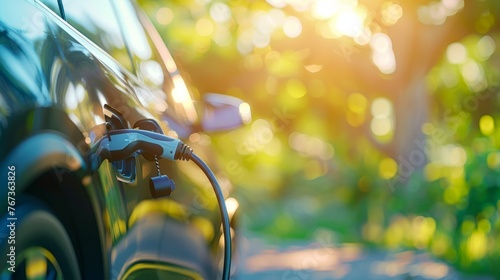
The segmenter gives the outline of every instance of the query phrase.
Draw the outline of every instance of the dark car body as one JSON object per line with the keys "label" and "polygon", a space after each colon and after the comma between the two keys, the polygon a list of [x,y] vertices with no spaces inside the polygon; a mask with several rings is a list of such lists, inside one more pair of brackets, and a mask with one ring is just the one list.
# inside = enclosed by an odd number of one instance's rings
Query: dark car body
{"label": "dark car body", "polygon": [[[26,279],[42,272],[42,278],[50,278],[49,273],[64,274],[64,260],[58,259],[58,248],[71,243],[66,253],[75,256],[82,279],[214,279],[219,275],[222,256],[220,217],[215,199],[208,181],[192,163],[160,160],[158,171],[155,161],[141,155],[117,162],[104,161],[97,170],[91,170],[88,159],[91,153],[91,146],[111,129],[134,128],[134,124],[149,119],[155,120],[165,134],[183,139],[202,157],[211,158],[202,128],[214,130],[240,125],[242,119],[238,112],[239,100],[212,95],[221,102],[206,102],[199,106],[194,101],[171,56],[151,24],[134,2],[120,0],[90,1],[44,1],[32,0],[14,1],[0,0],[0,174],[0,215],[2,222],[0,236],[2,279],[10,279],[9,252],[14,244],[16,269],[25,269]],[[54,251],[44,249],[44,238],[37,244],[20,244],[22,238],[31,238],[29,231],[40,232],[44,225],[26,224],[35,209],[54,217],[47,219],[61,225],[61,239],[67,235],[68,243],[46,245]],[[148,181],[159,173],[167,175],[176,182],[177,188],[170,198],[152,199]],[[28,250],[30,246],[38,249],[44,264]],[[231,198],[230,216],[234,215],[237,203]],[[227,182],[223,193],[229,194],[231,186]],[[17,243],[11,244],[9,240],[17,238]],[[16,229],[7,227],[13,223]]]}

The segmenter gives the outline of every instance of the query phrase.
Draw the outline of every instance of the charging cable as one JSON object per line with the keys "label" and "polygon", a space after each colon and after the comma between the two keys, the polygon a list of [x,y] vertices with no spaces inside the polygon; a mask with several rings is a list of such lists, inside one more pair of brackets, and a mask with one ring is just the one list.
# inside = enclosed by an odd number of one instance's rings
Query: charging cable
{"label": "charging cable", "polygon": [[97,170],[103,161],[107,159],[112,162],[126,159],[144,153],[150,153],[162,158],[173,160],[191,160],[202,170],[209,180],[216,196],[220,212],[223,229],[224,243],[224,258],[222,280],[229,280],[231,261],[231,239],[229,217],[221,188],[214,174],[204,161],[197,156],[190,147],[178,139],[172,138],[162,134],[144,130],[132,129],[110,130],[107,135],[96,142],[91,149],[90,164],[93,171]]}

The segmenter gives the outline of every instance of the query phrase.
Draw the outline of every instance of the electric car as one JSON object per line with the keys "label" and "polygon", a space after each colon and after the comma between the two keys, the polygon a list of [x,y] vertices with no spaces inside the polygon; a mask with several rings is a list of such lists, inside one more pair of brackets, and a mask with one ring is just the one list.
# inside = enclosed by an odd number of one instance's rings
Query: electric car
{"label": "electric car", "polygon": [[[0,0],[0,218],[0,279],[218,279],[225,272],[228,238],[224,238],[222,222],[227,216],[231,227],[235,227],[238,202],[231,195],[231,185],[221,172],[216,172],[225,198],[221,201],[227,210],[226,216],[220,214],[216,197],[205,174],[191,162],[179,162],[166,159],[149,144],[136,144],[138,138],[160,141],[181,139],[212,167],[215,163],[209,145],[208,132],[229,130],[248,122],[250,116],[249,105],[234,97],[210,93],[198,98],[184,81],[171,55],[151,23],[135,2],[126,0]],[[103,156],[103,142],[114,149],[116,157]],[[122,151],[125,147],[130,150],[126,155]]]}

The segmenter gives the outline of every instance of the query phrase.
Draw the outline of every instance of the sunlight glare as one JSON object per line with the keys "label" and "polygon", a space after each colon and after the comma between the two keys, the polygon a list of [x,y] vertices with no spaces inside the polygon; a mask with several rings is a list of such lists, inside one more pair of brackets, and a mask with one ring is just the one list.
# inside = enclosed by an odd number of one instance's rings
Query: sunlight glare
{"label": "sunlight glare", "polygon": [[225,202],[228,214],[231,216],[233,216],[233,215],[239,207],[239,203],[238,200],[232,197],[230,197],[226,199]]}
{"label": "sunlight glare", "polygon": [[321,20],[328,19],[335,15],[341,8],[342,4],[340,0],[316,0],[313,5],[312,9],[312,13],[315,18]]}
{"label": "sunlight glare", "polygon": [[363,24],[364,18],[360,12],[353,9],[344,9],[338,16],[335,21],[335,25],[334,26],[335,30],[342,34],[346,36],[353,37],[359,36],[363,32],[364,28]]}
{"label": "sunlight glare", "polygon": [[189,100],[189,94],[186,86],[184,82],[181,77],[182,76],[177,75],[172,77],[173,82],[174,84],[174,88],[172,94],[173,99],[176,103],[180,103],[185,102]]}
{"label": "sunlight glare", "polygon": [[239,105],[239,112],[241,117],[243,121],[243,123],[247,124],[250,122],[251,122],[252,117],[251,116],[251,108],[249,104],[245,102]]}
{"label": "sunlight glare", "polygon": [[357,5],[358,7],[358,0],[342,0],[343,4],[344,7],[350,9],[354,9]]}
{"label": "sunlight glare", "polygon": [[196,122],[197,115],[190,95],[186,85],[184,81],[180,75],[176,75],[172,77],[172,79],[174,86],[172,90],[172,96],[175,102],[181,104],[184,109],[186,113],[186,116],[190,122]]}

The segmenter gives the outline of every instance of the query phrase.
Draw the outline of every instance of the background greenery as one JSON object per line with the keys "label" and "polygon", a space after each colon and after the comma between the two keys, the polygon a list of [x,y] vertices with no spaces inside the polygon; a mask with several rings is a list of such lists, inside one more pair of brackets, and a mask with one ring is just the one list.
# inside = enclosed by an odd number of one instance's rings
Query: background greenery
{"label": "background greenery", "polygon": [[198,98],[205,92],[221,92],[244,99],[252,108],[253,122],[240,130],[210,136],[211,142],[221,155],[219,162],[224,172],[233,182],[243,210],[245,226],[261,233],[282,238],[311,238],[319,229],[334,232],[338,242],[359,242],[392,248],[414,248],[426,250],[468,272],[500,275],[500,235],[500,86],[500,30],[497,22],[500,18],[500,2],[495,0],[388,1],[346,0],[293,0],[243,1],[211,0],[169,1],[141,0],[140,4],[147,12],[192,86],[189,90]]}

